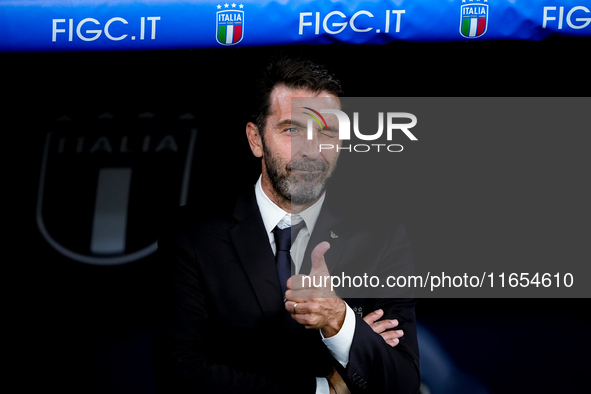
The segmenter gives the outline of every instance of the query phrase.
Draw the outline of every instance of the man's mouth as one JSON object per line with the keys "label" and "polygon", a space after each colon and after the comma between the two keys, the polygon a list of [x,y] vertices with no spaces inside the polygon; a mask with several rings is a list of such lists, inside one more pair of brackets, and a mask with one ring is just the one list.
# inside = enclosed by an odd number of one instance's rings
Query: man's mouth
{"label": "man's mouth", "polygon": [[328,168],[326,164],[319,162],[314,163],[301,163],[291,164],[287,166],[287,170],[291,172],[302,172],[315,173],[326,172]]}

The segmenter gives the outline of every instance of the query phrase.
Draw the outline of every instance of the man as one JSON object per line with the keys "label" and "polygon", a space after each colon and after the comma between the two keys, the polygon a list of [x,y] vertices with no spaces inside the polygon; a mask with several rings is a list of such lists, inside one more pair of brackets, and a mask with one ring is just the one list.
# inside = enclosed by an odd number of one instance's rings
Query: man
{"label": "man", "polygon": [[[271,64],[259,82],[257,123],[247,123],[246,134],[253,154],[262,159],[261,176],[254,188],[239,198],[231,214],[210,216],[196,222],[187,217],[159,242],[159,253],[167,269],[161,298],[160,329],[155,331],[155,363],[159,388],[166,392],[221,393],[344,393],[352,392],[393,393],[416,393],[419,385],[414,299],[342,299],[327,287],[305,287],[300,274],[315,276],[343,272],[360,260],[370,270],[385,264],[404,271],[413,260],[404,228],[399,222],[347,221],[348,212],[342,212],[327,197],[326,189],[339,155],[336,149],[319,151],[319,143],[336,138],[335,126],[316,128],[309,140],[304,126],[291,111],[291,99],[313,97],[332,109],[339,109],[340,83],[323,68],[305,60],[284,58]],[[286,242],[285,233],[293,233]]]}

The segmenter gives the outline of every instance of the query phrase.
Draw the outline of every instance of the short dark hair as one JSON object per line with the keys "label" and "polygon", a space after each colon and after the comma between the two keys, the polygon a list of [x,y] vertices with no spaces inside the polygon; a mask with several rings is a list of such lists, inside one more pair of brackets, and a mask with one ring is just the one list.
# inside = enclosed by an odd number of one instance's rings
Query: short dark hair
{"label": "short dark hair", "polygon": [[329,71],[322,65],[315,63],[310,60],[299,57],[294,57],[282,56],[272,61],[263,71],[260,75],[256,83],[255,92],[255,110],[254,119],[259,132],[263,136],[267,117],[270,115],[271,101],[271,95],[275,87],[282,85],[291,89],[300,89],[307,90],[313,93],[327,92],[340,97],[343,93],[340,81]]}

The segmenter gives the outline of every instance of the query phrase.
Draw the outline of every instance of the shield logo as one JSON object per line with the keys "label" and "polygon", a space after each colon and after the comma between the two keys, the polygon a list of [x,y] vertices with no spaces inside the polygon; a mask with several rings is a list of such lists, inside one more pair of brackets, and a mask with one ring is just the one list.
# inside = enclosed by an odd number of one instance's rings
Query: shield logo
{"label": "shield logo", "polygon": [[149,127],[135,124],[130,126],[84,127],[67,125],[50,132],[46,136],[42,160],[36,211],[36,220],[40,232],[49,245],[62,255],[75,261],[96,265],[117,265],[139,260],[157,251],[158,221],[166,211],[185,204],[187,200],[193,152],[197,133],[195,129],[182,127]]}
{"label": "shield logo", "polygon": [[475,3],[473,4],[465,4],[460,7],[460,28],[459,30],[461,35],[466,38],[478,38],[485,34],[487,30],[488,20],[488,4]]}
{"label": "shield logo", "polygon": [[244,11],[232,10],[226,10],[216,12],[216,39],[219,44],[224,45],[233,45],[238,43],[242,40],[244,33]]}

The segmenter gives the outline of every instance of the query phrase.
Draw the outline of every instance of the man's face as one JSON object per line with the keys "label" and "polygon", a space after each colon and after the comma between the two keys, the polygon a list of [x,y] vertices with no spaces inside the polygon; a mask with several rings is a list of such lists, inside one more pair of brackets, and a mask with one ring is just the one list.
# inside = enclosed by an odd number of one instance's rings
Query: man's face
{"label": "man's face", "polygon": [[[329,127],[322,130],[314,121],[314,130],[312,139],[308,139],[307,126],[309,115],[304,114],[309,111],[302,107],[314,108],[318,111],[329,108],[334,109],[340,109],[340,103],[337,97],[328,93],[315,94],[305,90],[293,90],[280,85],[274,89],[271,98],[271,113],[267,119],[263,142],[263,170],[266,174],[274,191],[281,198],[289,201],[293,204],[304,205],[316,201],[322,194],[326,188],[327,183],[335,168],[338,157],[336,149],[326,149],[320,150],[320,144],[328,144],[337,145],[338,137],[338,130],[333,126],[337,118],[325,117]],[[292,108],[291,97],[315,97],[311,100],[300,102]]]}

